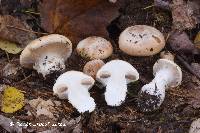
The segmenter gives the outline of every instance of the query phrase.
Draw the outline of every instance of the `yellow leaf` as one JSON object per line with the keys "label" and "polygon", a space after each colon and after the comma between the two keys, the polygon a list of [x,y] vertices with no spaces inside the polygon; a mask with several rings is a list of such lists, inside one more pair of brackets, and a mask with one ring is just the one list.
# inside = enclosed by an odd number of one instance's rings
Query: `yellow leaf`
{"label": "yellow leaf", "polygon": [[199,31],[196,36],[194,42],[197,48],[200,48],[200,31]]}
{"label": "yellow leaf", "polygon": [[19,47],[14,43],[0,39],[0,49],[1,49],[9,53],[13,54],[17,54],[22,51],[22,48]]}
{"label": "yellow leaf", "polygon": [[2,101],[1,111],[7,113],[13,113],[17,111],[23,107],[24,105],[24,94],[19,90],[14,87],[9,87],[5,89],[3,94]]}

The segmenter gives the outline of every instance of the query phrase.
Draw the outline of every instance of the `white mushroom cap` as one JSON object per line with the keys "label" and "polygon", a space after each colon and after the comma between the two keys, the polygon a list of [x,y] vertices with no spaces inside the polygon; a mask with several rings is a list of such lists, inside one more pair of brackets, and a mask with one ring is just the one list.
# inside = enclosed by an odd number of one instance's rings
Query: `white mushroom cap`
{"label": "white mushroom cap", "polygon": [[165,44],[165,40],[163,34],[159,31],[153,27],[145,25],[136,25],[127,28],[120,34],[119,39],[119,48],[124,52],[129,55],[134,56],[147,56],[154,55],[158,53],[164,48]]}
{"label": "white mushroom cap", "polygon": [[30,42],[22,52],[20,56],[20,63],[23,67],[28,68],[35,69],[39,72],[37,73],[42,73],[44,77],[48,74],[54,71],[65,69],[65,67],[64,63],[71,54],[72,52],[72,44],[70,40],[66,37],[61,35],[56,34],[52,34],[50,35],[44,36]]}
{"label": "white mushroom cap", "polygon": [[189,131],[189,133],[200,133],[200,118],[199,118],[195,120],[191,123],[191,125]]}
{"label": "white mushroom cap", "polygon": [[79,55],[80,54],[83,58],[96,59],[105,59],[109,57],[112,53],[113,52],[113,48],[110,42],[103,38],[102,37],[92,36],[93,37],[89,37],[79,42],[76,49]]}
{"label": "white mushroom cap", "polygon": [[88,75],[94,78],[96,78],[97,71],[105,64],[102,60],[98,59],[94,59],[96,60],[92,60],[86,63],[83,69],[83,72]]}
{"label": "white mushroom cap", "polygon": [[135,68],[132,65],[125,61],[119,60],[112,60],[101,67],[99,71],[97,72],[96,79],[104,85],[106,86],[105,99],[108,105],[113,106],[117,106],[121,105],[122,102],[125,101],[127,90],[127,84],[131,82],[133,82],[139,79],[139,74]]}
{"label": "white mushroom cap", "polygon": [[168,87],[176,87],[181,84],[182,78],[182,72],[180,67],[175,63],[174,62],[167,59],[160,59],[154,64],[153,69],[153,75],[155,76],[157,72],[163,69],[164,68],[170,69],[170,72],[174,75],[171,78],[170,82],[168,83]]}
{"label": "white mushroom cap", "polygon": [[95,108],[96,105],[93,98],[91,96],[90,98],[90,93],[88,91],[94,84],[95,81],[94,80],[92,77],[85,74],[81,72],[77,71],[68,71],[59,76],[55,83],[53,87],[54,94],[58,96],[58,97],[62,99],[67,99],[67,97],[69,101],[79,112],[83,112],[87,111],[92,112]]}

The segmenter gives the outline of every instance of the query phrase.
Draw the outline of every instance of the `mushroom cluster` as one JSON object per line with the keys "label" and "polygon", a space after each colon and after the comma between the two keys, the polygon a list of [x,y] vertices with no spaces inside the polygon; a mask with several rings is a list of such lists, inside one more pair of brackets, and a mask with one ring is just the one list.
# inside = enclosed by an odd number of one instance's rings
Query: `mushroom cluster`
{"label": "mushroom cluster", "polygon": [[[94,99],[90,95],[89,90],[95,83],[95,79],[104,85],[106,89],[105,92],[105,100],[108,106],[120,106],[125,101],[127,92],[127,84],[137,81],[139,78],[139,72],[129,63],[122,60],[112,60],[106,63],[102,60],[105,59],[112,55],[113,49],[112,44],[107,40],[101,37],[96,36],[92,36],[86,38],[79,42],[76,48],[77,53],[84,58],[91,60],[84,65],[83,72],[77,71],[68,71],[60,75],[53,87],[54,96],[55,95],[62,99],[68,99],[71,104],[81,113],[87,111],[92,112],[96,106]],[[34,69],[45,77],[49,74],[59,71],[63,71],[65,68],[65,62],[70,56],[72,52],[72,43],[68,38],[62,35],[54,34],[41,37],[29,43],[20,56],[20,64],[24,67]],[[161,58],[153,65],[153,73],[155,77],[150,83],[143,86],[139,94],[138,101],[138,107],[143,111],[151,111],[157,109],[163,103],[165,96],[165,90],[170,87],[175,87],[181,84],[182,74],[180,67],[174,63],[174,56],[166,52],[161,52]],[[145,25],[136,25],[127,28],[119,35],[119,48],[128,55],[135,56],[150,56],[158,53],[165,47],[165,40],[163,34],[153,27]],[[110,0],[111,2],[115,2],[115,0]]]}

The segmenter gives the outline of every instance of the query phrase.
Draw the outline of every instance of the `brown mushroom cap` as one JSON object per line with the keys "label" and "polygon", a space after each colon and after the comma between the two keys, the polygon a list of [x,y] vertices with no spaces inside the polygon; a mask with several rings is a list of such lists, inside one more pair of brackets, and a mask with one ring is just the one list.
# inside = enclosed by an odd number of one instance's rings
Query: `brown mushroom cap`
{"label": "brown mushroom cap", "polygon": [[79,54],[84,58],[88,58],[92,60],[93,59],[105,59],[109,57],[112,53],[113,52],[113,48],[110,42],[103,38],[102,37],[92,36],[93,37],[89,37],[79,42],[76,49],[77,49],[78,54]]}
{"label": "brown mushroom cap", "polygon": [[96,60],[92,60],[86,63],[83,69],[83,72],[88,75],[94,78],[95,80],[97,72],[105,63],[101,60],[99,59],[94,59]]}
{"label": "brown mushroom cap", "polygon": [[20,63],[23,67],[28,68],[32,68],[37,59],[41,57],[40,56],[45,54],[46,53],[55,53],[59,56],[65,60],[71,55],[72,51],[72,44],[70,40],[66,37],[61,35],[56,34],[52,34],[50,35],[44,36],[30,42],[27,46],[22,52],[20,56]]}
{"label": "brown mushroom cap", "polygon": [[154,64],[153,69],[153,75],[155,76],[157,72],[163,69],[167,69],[174,75],[171,77],[171,81],[168,86],[171,87],[175,87],[181,84],[182,78],[182,72],[180,67],[172,61],[171,61],[167,59],[160,59]]}
{"label": "brown mushroom cap", "polygon": [[165,44],[165,40],[163,34],[159,31],[153,27],[145,25],[136,25],[127,28],[120,34],[119,41],[119,48],[124,52],[129,55],[134,56],[147,56],[154,55],[158,53],[164,48]]}

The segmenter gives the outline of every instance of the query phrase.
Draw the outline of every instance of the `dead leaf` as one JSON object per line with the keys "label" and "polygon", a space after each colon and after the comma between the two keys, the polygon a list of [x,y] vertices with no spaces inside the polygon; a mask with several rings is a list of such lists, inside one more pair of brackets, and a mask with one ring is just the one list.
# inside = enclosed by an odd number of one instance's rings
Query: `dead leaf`
{"label": "dead leaf", "polygon": [[60,133],[60,131],[56,128],[53,129],[40,132],[38,133]]}
{"label": "dead leaf", "polygon": [[17,45],[17,44],[7,41],[0,39],[0,49],[1,49],[11,54],[17,54],[23,50],[23,49],[18,46]]}
{"label": "dead leaf", "polygon": [[50,118],[55,119],[57,118],[55,116],[57,115],[58,118],[58,112],[55,108],[56,105],[58,106],[61,104],[57,102],[59,101],[55,102],[57,103],[55,106],[54,104],[50,99],[46,101],[40,98],[38,98],[36,99],[31,100],[27,103],[29,103],[31,107],[35,109],[36,113],[36,117],[40,117],[40,115],[44,115]]}
{"label": "dead leaf", "polygon": [[190,29],[195,28],[197,23],[198,23],[198,21],[195,15],[194,16],[195,12],[194,9],[192,5],[193,4],[189,4],[183,0],[173,0],[172,4],[171,5],[171,9],[173,21],[173,25],[174,29],[181,30]]}
{"label": "dead leaf", "polygon": [[200,49],[200,32],[198,32],[195,38],[194,43],[196,47]]}
{"label": "dead leaf", "polygon": [[19,90],[14,87],[7,87],[4,91],[2,99],[2,102],[1,111],[7,113],[13,113],[21,109],[24,105],[24,94]]}
{"label": "dead leaf", "polygon": [[20,127],[16,124],[11,125],[13,126],[10,125],[14,122],[9,118],[5,117],[2,115],[0,115],[0,126],[6,130],[7,131],[11,133],[15,133],[14,132],[18,133],[22,133],[22,127]]}
{"label": "dead leaf", "polygon": [[0,38],[5,40],[9,40],[9,41],[21,44],[22,47],[24,47],[32,40],[36,38],[36,35],[33,33],[27,31],[21,30],[19,29],[23,29],[30,30],[31,32],[31,28],[24,22],[23,22],[16,18],[12,16],[8,15],[3,15],[5,16],[0,16]]}
{"label": "dead leaf", "polygon": [[64,128],[64,132],[67,133],[74,131],[72,132],[75,133],[81,133],[82,131],[81,127],[82,129],[82,124],[80,123],[81,119],[81,116],[78,117],[74,119],[68,120],[67,121],[64,117],[61,122],[63,124],[65,124]]}
{"label": "dead leaf", "polygon": [[173,50],[176,51],[187,53],[192,53],[196,52],[196,50],[193,43],[192,42],[189,38],[188,35],[184,32],[178,31],[176,31],[170,35],[167,41],[170,45]]}
{"label": "dead leaf", "polygon": [[196,63],[191,63],[191,66],[195,73],[200,76],[200,64]]}
{"label": "dead leaf", "polygon": [[3,68],[3,76],[7,77],[8,76],[12,75],[16,75],[18,70],[21,69],[19,67],[13,64],[9,63]]}
{"label": "dead leaf", "polygon": [[47,31],[51,33],[54,32],[66,35],[68,37],[74,42],[76,43],[80,40],[84,38],[89,36],[94,35],[105,37],[108,37],[108,34],[106,28],[112,20],[118,16],[118,11],[120,3],[119,1],[114,4],[109,2],[107,1],[109,0],[83,0],[79,1],[61,0],[43,0],[43,2],[41,5],[41,17],[42,27]]}

